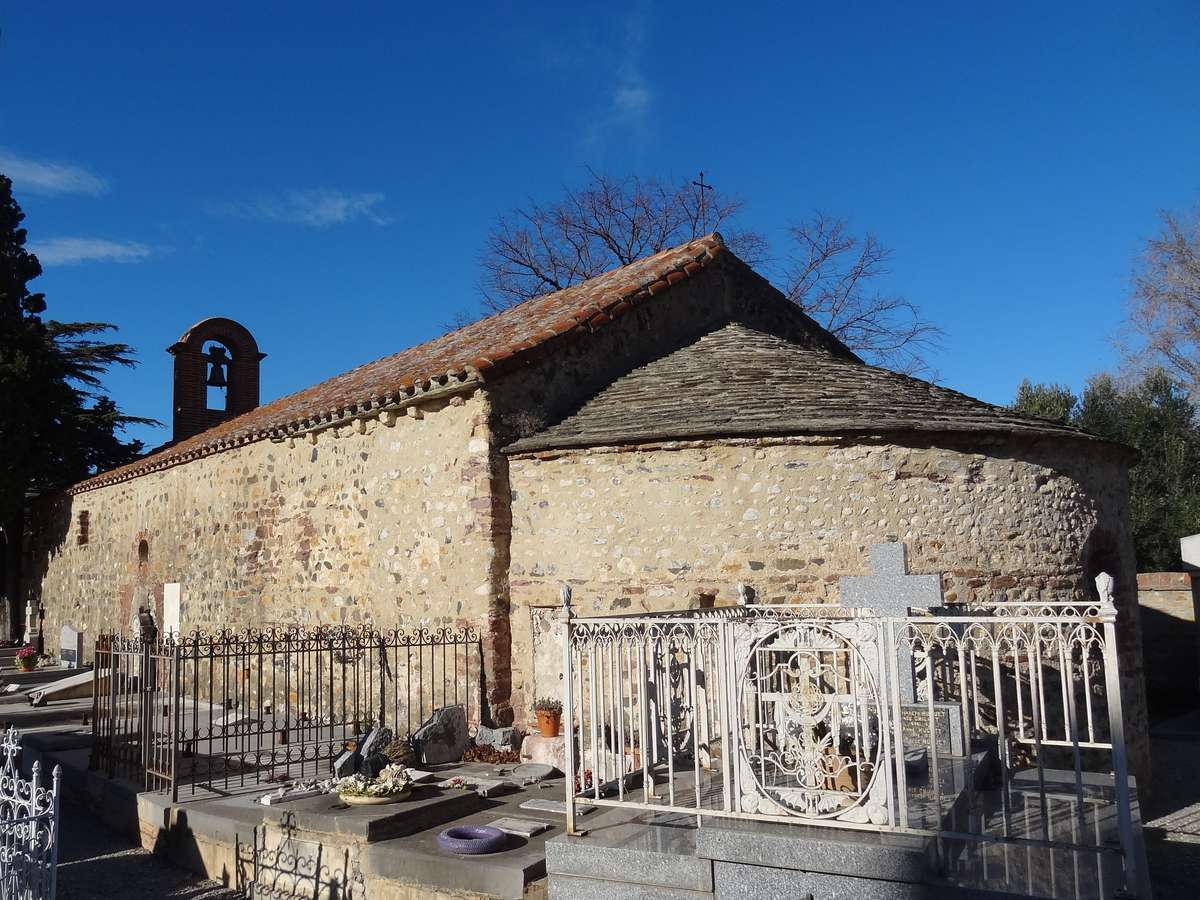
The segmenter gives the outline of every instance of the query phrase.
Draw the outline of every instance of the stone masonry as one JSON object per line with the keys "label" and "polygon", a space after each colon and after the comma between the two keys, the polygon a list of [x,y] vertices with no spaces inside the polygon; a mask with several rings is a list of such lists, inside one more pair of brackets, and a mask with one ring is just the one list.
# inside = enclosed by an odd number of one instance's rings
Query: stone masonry
{"label": "stone masonry", "polygon": [[[485,634],[485,665],[503,670],[488,681],[501,691],[489,700],[507,706],[507,603],[498,590],[506,561],[507,507],[496,498],[486,399],[477,392],[427,404],[389,426],[378,420],[324,431],[310,440],[257,443],[41,505],[32,527],[28,566],[38,582],[47,607],[46,632],[54,635],[66,623],[91,635],[104,628],[129,627],[140,605],[157,605],[161,622],[161,585],[168,581],[182,584],[182,628],[373,622],[379,625],[500,622],[499,634]],[[79,510],[88,510],[88,542],[76,542]],[[137,552],[143,540],[148,548],[144,563]],[[501,643],[501,661],[495,660],[495,642]]]}
{"label": "stone masonry", "polygon": [[1133,770],[1148,774],[1134,559],[1127,523],[1129,449],[865,364],[710,235],[439,337],[236,416],[34,505],[23,546],[20,602],[45,602],[47,635],[67,625],[84,630],[86,651],[100,628],[129,628],[140,605],[161,609],[164,584],[180,583],[182,629],[297,623],[472,624],[480,629],[488,704],[483,716],[496,724],[527,724],[535,696],[558,694],[554,617],[561,582],[571,583],[580,613],[671,609],[733,602],[738,581],[754,585],[763,601],[838,601],[838,578],[868,573],[868,546],[896,539],[907,543],[910,573],[942,575],[946,602],[1004,599],[1082,600],[1100,570],[1115,575],[1123,685]]}
{"label": "stone masonry", "polygon": [[[1127,527],[1127,490],[1124,463],[1097,453],[1082,456],[1058,444],[981,438],[932,442],[914,434],[907,442],[808,438],[673,442],[660,445],[519,454],[510,458],[513,499],[510,586],[515,613],[513,620],[514,703],[558,691],[553,671],[534,685],[524,662],[533,657],[531,617],[522,610],[554,604],[560,582],[573,584],[580,614],[651,611],[736,602],[737,582],[752,584],[762,602],[837,602],[839,577],[868,574],[868,546],[897,539],[908,544],[911,573],[942,573],[945,602],[1042,599],[1068,601],[1092,596],[1091,579],[1102,569],[1116,576],[1118,598],[1135,596],[1134,563]],[[1126,602],[1121,612],[1121,662],[1133,755],[1144,754],[1145,720],[1137,626]]]}

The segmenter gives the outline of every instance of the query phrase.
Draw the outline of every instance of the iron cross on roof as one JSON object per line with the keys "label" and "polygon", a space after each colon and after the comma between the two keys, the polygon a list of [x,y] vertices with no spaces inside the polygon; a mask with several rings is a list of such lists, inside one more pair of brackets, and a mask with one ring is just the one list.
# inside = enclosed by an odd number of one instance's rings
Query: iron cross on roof
{"label": "iron cross on roof", "polygon": [[702,170],[699,173],[699,180],[693,180],[692,184],[700,188],[699,195],[700,230],[703,234],[707,232],[706,202],[706,191],[710,191],[714,190],[713,186],[705,183],[705,176]]}

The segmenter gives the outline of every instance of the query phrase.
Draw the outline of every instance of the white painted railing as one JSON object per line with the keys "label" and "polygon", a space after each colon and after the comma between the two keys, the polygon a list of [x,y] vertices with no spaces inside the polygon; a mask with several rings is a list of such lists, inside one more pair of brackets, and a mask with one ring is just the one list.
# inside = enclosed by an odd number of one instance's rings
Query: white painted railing
{"label": "white painted railing", "polygon": [[968,855],[975,868],[1003,866],[1010,879],[1022,852],[1066,853],[1076,871],[1077,894],[1137,888],[1114,631],[1115,610],[1111,604],[1007,603],[940,614],[889,617],[827,605],[753,605],[662,614],[578,618],[564,589],[564,720],[567,743],[568,830],[577,831],[577,805],[619,806],[705,817],[773,821],[825,827],[914,833],[987,845],[985,852]]}
{"label": "white painted railing", "polygon": [[40,762],[33,763],[30,780],[21,775],[18,759],[21,751],[19,734],[11,726],[5,734],[0,749],[4,755],[3,767],[0,771],[0,900],[52,900],[55,896],[58,847],[59,796],[61,767],[55,766],[50,787],[42,787]]}

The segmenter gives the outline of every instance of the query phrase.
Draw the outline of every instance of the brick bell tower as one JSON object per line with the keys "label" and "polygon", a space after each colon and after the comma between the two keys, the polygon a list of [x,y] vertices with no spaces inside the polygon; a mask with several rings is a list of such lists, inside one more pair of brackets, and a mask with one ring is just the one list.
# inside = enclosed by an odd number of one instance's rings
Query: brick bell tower
{"label": "brick bell tower", "polygon": [[267,355],[259,351],[256,341],[244,326],[228,318],[208,318],[192,326],[167,351],[174,356],[173,442],[178,442],[257,407],[260,394],[260,362]]}

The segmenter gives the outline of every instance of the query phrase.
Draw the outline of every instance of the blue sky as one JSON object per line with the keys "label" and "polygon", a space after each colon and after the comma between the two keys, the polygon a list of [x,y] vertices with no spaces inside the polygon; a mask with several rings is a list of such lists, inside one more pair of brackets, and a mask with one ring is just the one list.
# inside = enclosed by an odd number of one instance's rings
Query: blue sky
{"label": "blue sky", "polygon": [[[624,4],[161,4],[5,4],[0,10],[0,170],[10,171],[47,273],[39,281],[55,318],[110,320],[139,352],[141,367],[109,378],[111,393],[131,413],[170,419],[170,358],[164,351],[189,324],[214,314],[246,323],[265,351],[263,397],[268,400],[437,334],[456,312],[477,307],[480,247],[496,216],[531,199],[551,200],[594,170],[682,178],[703,169],[711,182],[747,201],[740,224],[765,232],[782,255],[786,225],[817,209],[847,217],[895,250],[887,287],[906,295],[947,333],[932,361],[945,384],[991,401],[1008,402],[1022,377],[1080,385],[1089,374],[1113,365],[1133,258],[1156,227],[1157,210],[1200,204],[1200,4],[1150,1],[1120,3]],[[168,431],[137,431],[152,444]]]}

